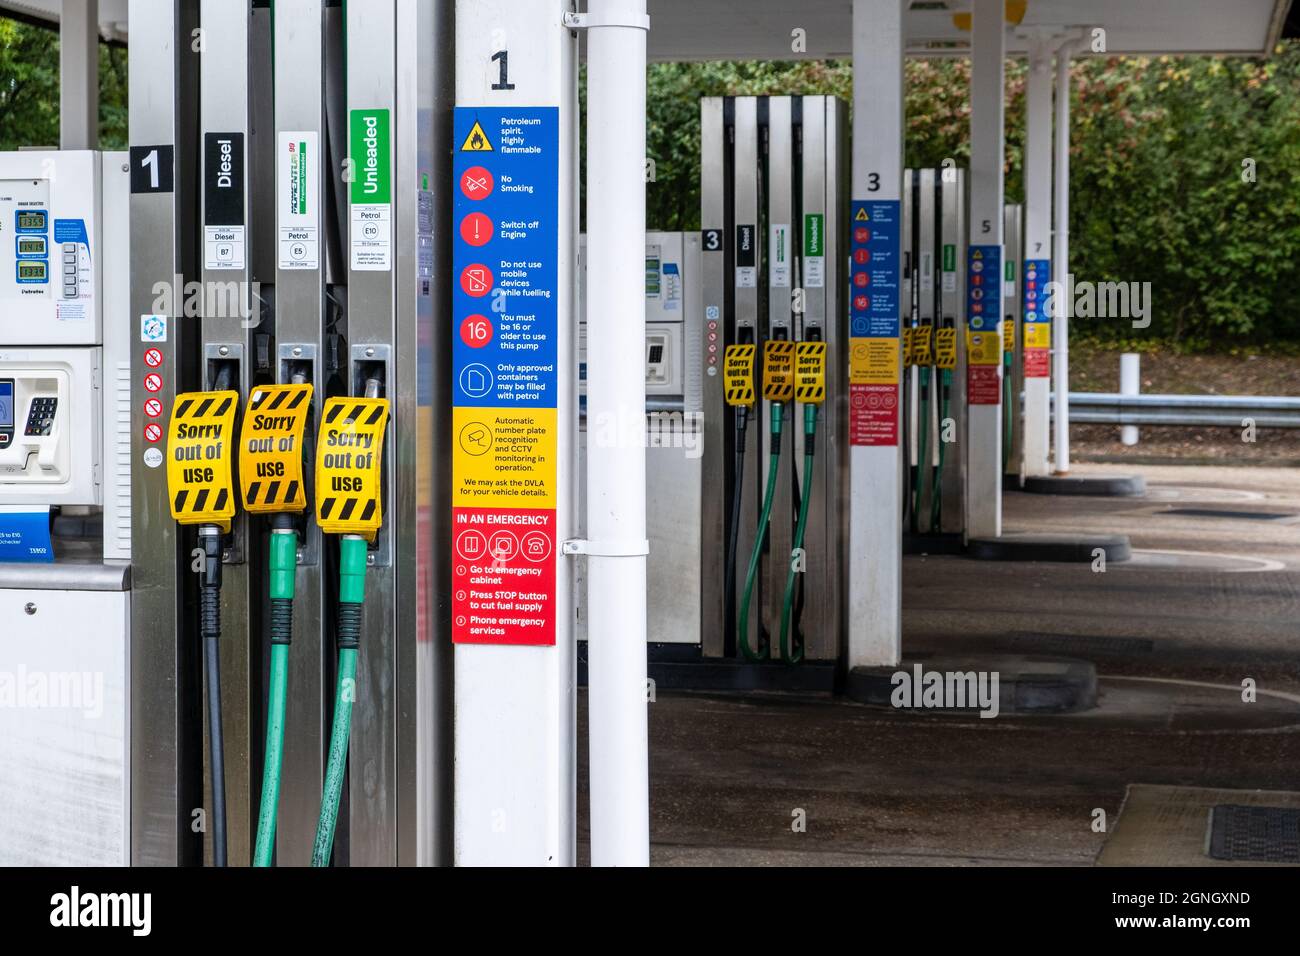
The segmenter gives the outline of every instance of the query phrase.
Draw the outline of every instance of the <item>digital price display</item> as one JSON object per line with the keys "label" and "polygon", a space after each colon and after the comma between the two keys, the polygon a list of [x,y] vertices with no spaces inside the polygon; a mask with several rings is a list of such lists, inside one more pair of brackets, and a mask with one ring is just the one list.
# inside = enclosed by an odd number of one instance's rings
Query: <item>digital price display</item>
{"label": "digital price display", "polygon": [[23,210],[18,212],[16,217],[17,221],[16,227],[18,231],[45,232],[47,219],[45,210]]}
{"label": "digital price display", "polygon": [[20,261],[18,265],[18,281],[23,282],[43,282],[47,280],[47,263],[43,261]]}
{"label": "digital price display", "polygon": [[47,249],[46,239],[42,236],[19,236],[17,243],[17,251],[19,256],[45,256]]}

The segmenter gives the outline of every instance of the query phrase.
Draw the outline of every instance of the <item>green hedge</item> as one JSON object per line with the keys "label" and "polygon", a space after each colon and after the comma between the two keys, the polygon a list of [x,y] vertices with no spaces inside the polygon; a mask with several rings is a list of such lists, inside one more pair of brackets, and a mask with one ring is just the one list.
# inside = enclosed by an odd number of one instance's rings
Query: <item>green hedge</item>
{"label": "green hedge", "polygon": [[[1267,61],[1205,57],[1093,58],[1077,63],[1073,80],[1071,259],[1076,280],[1151,282],[1154,320],[1146,331],[1115,320],[1076,320],[1074,334],[1099,341],[1163,342],[1188,351],[1300,342],[1300,45],[1287,42]],[[704,94],[829,93],[851,100],[851,69],[845,62],[653,64],[648,81],[648,149],[656,177],[648,188],[648,221],[654,229],[699,228],[698,98]],[[914,167],[936,166],[949,157],[966,166],[969,154],[968,60],[909,60],[906,71],[906,163]],[[1011,202],[1023,197],[1024,65],[1008,62],[1006,195]],[[1255,182],[1243,181],[1246,160],[1253,161]]]}

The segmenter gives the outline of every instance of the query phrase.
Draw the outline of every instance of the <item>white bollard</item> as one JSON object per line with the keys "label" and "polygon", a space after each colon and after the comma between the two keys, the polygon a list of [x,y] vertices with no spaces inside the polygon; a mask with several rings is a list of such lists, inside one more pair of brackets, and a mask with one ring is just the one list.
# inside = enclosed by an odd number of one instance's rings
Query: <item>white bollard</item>
{"label": "white bollard", "polygon": [[[1126,396],[1137,396],[1140,392],[1140,355],[1136,353],[1122,353],[1120,363],[1120,394]],[[1138,444],[1139,438],[1139,428],[1135,425],[1122,425],[1121,430],[1121,443],[1126,446],[1134,446]]]}

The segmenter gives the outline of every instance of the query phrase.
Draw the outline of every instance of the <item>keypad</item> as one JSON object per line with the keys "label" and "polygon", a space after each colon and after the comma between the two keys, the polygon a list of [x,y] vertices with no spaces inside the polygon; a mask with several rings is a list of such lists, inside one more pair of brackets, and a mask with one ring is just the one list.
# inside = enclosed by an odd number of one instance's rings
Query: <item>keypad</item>
{"label": "keypad", "polygon": [[32,399],[24,434],[28,436],[41,437],[50,435],[57,408],[58,397],[37,397]]}

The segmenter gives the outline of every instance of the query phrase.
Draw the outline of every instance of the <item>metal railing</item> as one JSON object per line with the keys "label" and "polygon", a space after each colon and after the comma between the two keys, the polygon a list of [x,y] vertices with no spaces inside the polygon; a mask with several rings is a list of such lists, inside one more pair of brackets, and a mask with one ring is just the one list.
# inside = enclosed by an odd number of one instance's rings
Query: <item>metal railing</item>
{"label": "metal railing", "polygon": [[1071,392],[1069,396],[1070,424],[1150,425],[1243,427],[1248,419],[1258,428],[1300,428],[1300,397],[1221,395],[1180,395]]}

